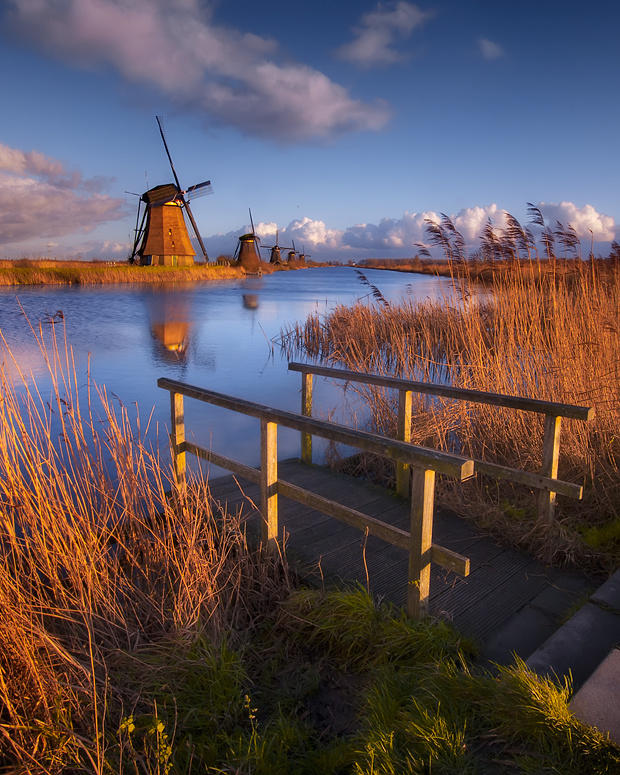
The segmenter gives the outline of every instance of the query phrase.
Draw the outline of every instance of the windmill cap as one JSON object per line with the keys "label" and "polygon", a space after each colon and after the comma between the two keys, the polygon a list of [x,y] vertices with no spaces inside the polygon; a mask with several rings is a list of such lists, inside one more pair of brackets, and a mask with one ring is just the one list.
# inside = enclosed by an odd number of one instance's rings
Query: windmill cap
{"label": "windmill cap", "polygon": [[163,202],[172,200],[180,193],[178,188],[175,184],[169,183],[171,184],[163,184],[150,189],[142,195],[141,200],[150,204],[154,202]]}
{"label": "windmill cap", "polygon": [[245,241],[252,242],[250,241],[260,240],[260,239],[257,234],[249,233],[248,233],[243,235],[239,236],[239,240],[241,241]]}

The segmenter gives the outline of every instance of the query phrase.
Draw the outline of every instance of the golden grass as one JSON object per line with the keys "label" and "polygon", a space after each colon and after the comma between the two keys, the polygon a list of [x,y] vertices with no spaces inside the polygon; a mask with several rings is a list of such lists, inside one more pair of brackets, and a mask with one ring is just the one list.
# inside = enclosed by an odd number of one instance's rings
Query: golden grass
{"label": "golden grass", "polygon": [[287,589],[280,561],[249,550],[243,526],[237,516],[221,514],[211,502],[206,482],[195,476],[186,491],[175,489],[168,464],[142,442],[151,418],[130,420],[125,409],[114,410],[105,392],[88,386],[86,395],[80,395],[72,353],[52,325],[48,333],[33,332],[46,362],[52,387],[48,395],[41,393],[4,344],[3,358],[19,376],[13,382],[2,368],[0,411],[0,768],[19,765],[19,772],[105,772],[122,754],[119,737],[124,717],[136,710],[157,715],[157,710],[129,692],[113,666],[117,655],[160,642],[173,643],[179,651],[202,633],[215,643],[252,619],[260,609]]}
{"label": "golden grass", "polygon": [[[596,555],[613,565],[620,556],[620,433],[620,384],[618,318],[620,307],[620,268],[612,262],[570,262],[570,266],[554,271],[551,262],[525,264],[514,262],[492,278],[484,291],[466,277],[453,280],[461,302],[437,302],[342,306],[325,316],[313,315],[283,335],[290,352],[303,351],[313,358],[358,370],[399,375],[413,379],[444,382],[461,387],[595,407],[596,417],[587,423],[565,419],[562,433],[559,478],[586,484],[583,503],[560,499],[553,535],[536,527],[533,501],[521,487],[513,491],[490,480],[448,490],[452,503],[487,518],[487,523],[534,550],[545,560],[561,561],[578,555],[583,562]],[[542,419],[532,414],[463,402],[425,399],[414,395],[413,441],[535,472],[541,465]],[[372,427],[383,433],[395,435],[396,409],[394,397],[379,389],[359,388],[370,405]]]}
{"label": "golden grass", "polygon": [[165,267],[161,266],[143,267],[122,263],[72,261],[32,260],[25,259],[17,261],[0,261],[0,286],[29,285],[43,284],[48,285],[74,284],[89,285],[132,283],[153,284],[184,283],[189,282],[194,283],[237,278],[243,276],[242,270],[235,266],[223,266],[211,264],[186,267]]}

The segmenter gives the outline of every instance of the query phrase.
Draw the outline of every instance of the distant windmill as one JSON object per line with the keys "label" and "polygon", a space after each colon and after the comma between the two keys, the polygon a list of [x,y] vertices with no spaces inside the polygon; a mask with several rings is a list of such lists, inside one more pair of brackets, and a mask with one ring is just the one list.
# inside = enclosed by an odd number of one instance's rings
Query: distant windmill
{"label": "distant windmill", "polygon": [[287,259],[288,263],[295,262],[295,257],[297,254],[297,249],[296,251],[294,240],[292,240],[292,249],[289,249],[288,253],[287,254]]}
{"label": "distant windmill", "polygon": [[261,270],[261,261],[258,249],[258,245],[260,238],[256,235],[253,222],[251,210],[249,212],[252,232],[239,236],[239,241],[234,256],[245,270],[249,274],[258,274]]}
{"label": "distant windmill", "polygon": [[276,237],[275,242],[273,246],[261,246],[262,249],[266,249],[270,250],[270,263],[278,265],[282,264],[281,251],[283,249],[287,250],[289,249],[279,245],[279,233],[276,229]]}
{"label": "distant windmill", "polygon": [[194,264],[195,251],[192,246],[183,213],[186,212],[206,262],[208,262],[208,256],[190,207],[190,201],[211,191],[211,182],[207,180],[182,190],[158,115],[156,118],[162,140],[171,168],[175,183],[162,184],[148,190],[140,197],[136,220],[135,237],[130,262],[138,262],[142,265],[188,266]]}
{"label": "distant windmill", "polygon": [[299,253],[299,263],[304,264],[306,259],[311,257],[311,255],[306,253],[305,250],[305,246],[302,246],[302,252]]}

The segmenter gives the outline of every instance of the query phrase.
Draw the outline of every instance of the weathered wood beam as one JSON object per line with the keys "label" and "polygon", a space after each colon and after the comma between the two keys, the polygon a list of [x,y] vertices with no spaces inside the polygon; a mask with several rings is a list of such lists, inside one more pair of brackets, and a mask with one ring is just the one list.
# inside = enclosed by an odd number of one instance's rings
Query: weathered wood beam
{"label": "weathered wood beam", "polygon": [[367,529],[370,534],[407,551],[409,550],[409,533],[382,521],[288,482],[279,479],[278,484],[279,494],[337,519],[363,531]]}
{"label": "weathered wood beam", "polygon": [[261,418],[260,428],[261,440],[261,462],[260,481],[261,503],[261,539],[265,545],[273,546],[278,537],[278,506],[277,483],[277,424]]}
{"label": "weathered wood beam", "polygon": [[583,486],[545,476],[535,472],[524,471],[480,460],[474,459],[476,472],[488,475],[498,479],[504,479],[526,485],[534,489],[551,491],[579,500],[583,497]]}
{"label": "weathered wood beam", "polygon": [[430,574],[432,554],[432,536],[435,482],[435,471],[414,466],[412,470],[409,557],[408,569],[407,612],[412,618],[419,619],[428,613],[430,589]]}
{"label": "weathered wood beam", "polygon": [[[312,417],[312,399],[313,377],[312,373],[304,373],[302,376],[301,399],[301,414],[308,417]],[[311,433],[301,432],[301,461],[307,464],[312,464],[312,437]]]}
{"label": "weathered wood beam", "polygon": [[166,378],[159,378],[157,383],[159,387],[208,403],[259,418],[263,420],[339,442],[388,458],[426,467],[460,480],[470,478],[474,473],[474,464],[470,459],[424,447],[402,442],[327,421],[307,417],[283,410],[275,409],[249,401]]}
{"label": "weathered wood beam", "polygon": [[182,487],[185,483],[186,479],[186,456],[183,447],[185,440],[184,405],[183,395],[171,391],[170,396],[171,420],[171,442],[173,454],[173,462],[176,482],[178,487]]}
{"label": "weathered wood beam", "polygon": [[437,564],[464,577],[468,576],[470,572],[470,559],[458,553],[441,546],[433,543],[431,553],[432,562]]}
{"label": "weathered wood beam", "polygon": [[256,484],[260,484],[260,469],[251,467],[241,463],[235,460],[206,449],[187,441],[182,446],[183,450],[222,468],[229,470],[238,475]]}
{"label": "weathered wood beam", "polygon": [[311,373],[322,376],[401,390],[410,390],[414,392],[466,400],[478,403],[488,404],[586,421],[594,416],[594,408],[514,396],[510,396],[488,392],[459,388],[432,383],[406,380],[398,378],[379,375],[367,374],[350,370],[292,362],[288,364],[289,370],[304,373]]}
{"label": "weathered wood beam", "polygon": [[[541,473],[545,476],[555,479],[557,476],[559,456],[561,425],[561,418],[556,416],[548,415],[545,418]],[[549,525],[553,520],[556,502],[556,490],[546,490],[538,494],[538,521]]]}
{"label": "weathered wood beam", "polygon": [[[408,390],[399,390],[399,397],[397,433],[397,439],[410,444],[411,438],[412,393]],[[396,461],[396,492],[403,497],[407,497],[409,492],[410,466],[406,463]]]}

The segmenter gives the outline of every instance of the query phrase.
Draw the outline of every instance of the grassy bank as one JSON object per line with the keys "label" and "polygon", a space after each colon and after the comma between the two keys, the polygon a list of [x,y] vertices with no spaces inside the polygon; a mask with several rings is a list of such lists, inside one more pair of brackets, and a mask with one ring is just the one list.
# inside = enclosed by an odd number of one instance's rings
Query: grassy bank
{"label": "grassy bank", "polygon": [[[131,265],[127,262],[71,261],[61,261],[42,259],[23,259],[15,261],[0,260],[0,286],[39,285],[69,285],[142,284],[201,283],[245,277],[245,271],[232,260],[230,265],[208,264],[197,264],[187,267],[152,266],[146,267]],[[303,265],[295,262],[278,265],[262,262],[261,270],[263,274],[324,266],[324,264],[309,262]]]}
{"label": "grassy bank", "polygon": [[31,285],[92,285],[130,283],[155,284],[182,283],[195,283],[231,279],[243,276],[242,270],[236,266],[198,265],[187,267],[166,267],[160,266],[146,267],[134,266],[127,263],[114,263],[70,261],[34,260],[25,259],[17,261],[0,261],[0,286]]}
{"label": "grassy bank", "polygon": [[[442,497],[461,512],[466,510],[501,535],[536,552],[544,561],[573,561],[616,568],[620,559],[620,435],[620,388],[618,320],[620,305],[620,267],[609,262],[575,263],[570,274],[537,271],[536,266],[514,263],[492,277],[481,298],[477,282],[461,278],[453,280],[461,302],[387,304],[377,289],[375,306],[362,304],[338,308],[324,317],[314,315],[284,335],[290,353],[302,352],[321,361],[367,371],[447,383],[466,388],[531,397],[594,407],[597,415],[591,422],[564,421],[558,477],[586,485],[582,503],[559,498],[557,517],[551,531],[536,523],[534,492],[482,478],[463,487],[441,482]],[[533,471],[541,466],[542,418],[526,413],[446,400],[432,402],[414,394],[413,442]],[[396,397],[379,389],[359,388],[370,405],[372,427],[388,435],[396,435]],[[389,468],[379,472],[390,477]]]}
{"label": "grassy bank", "polygon": [[448,624],[430,620],[413,624],[393,609],[376,607],[363,591],[308,591],[296,587],[283,556],[266,554],[247,538],[245,527],[234,514],[223,514],[201,477],[191,477],[187,490],[174,487],[169,464],[144,445],[149,422],[112,409],[104,392],[91,386],[80,396],[70,351],[58,351],[53,340],[40,341],[54,386],[50,402],[26,376],[14,386],[4,372],[0,421],[0,769],[26,773],[212,773],[373,775],[395,773],[474,773],[513,772],[612,773],[620,766],[620,750],[596,731],[579,723],[568,710],[570,687],[535,678],[519,663],[494,675],[472,667],[470,646]]}

